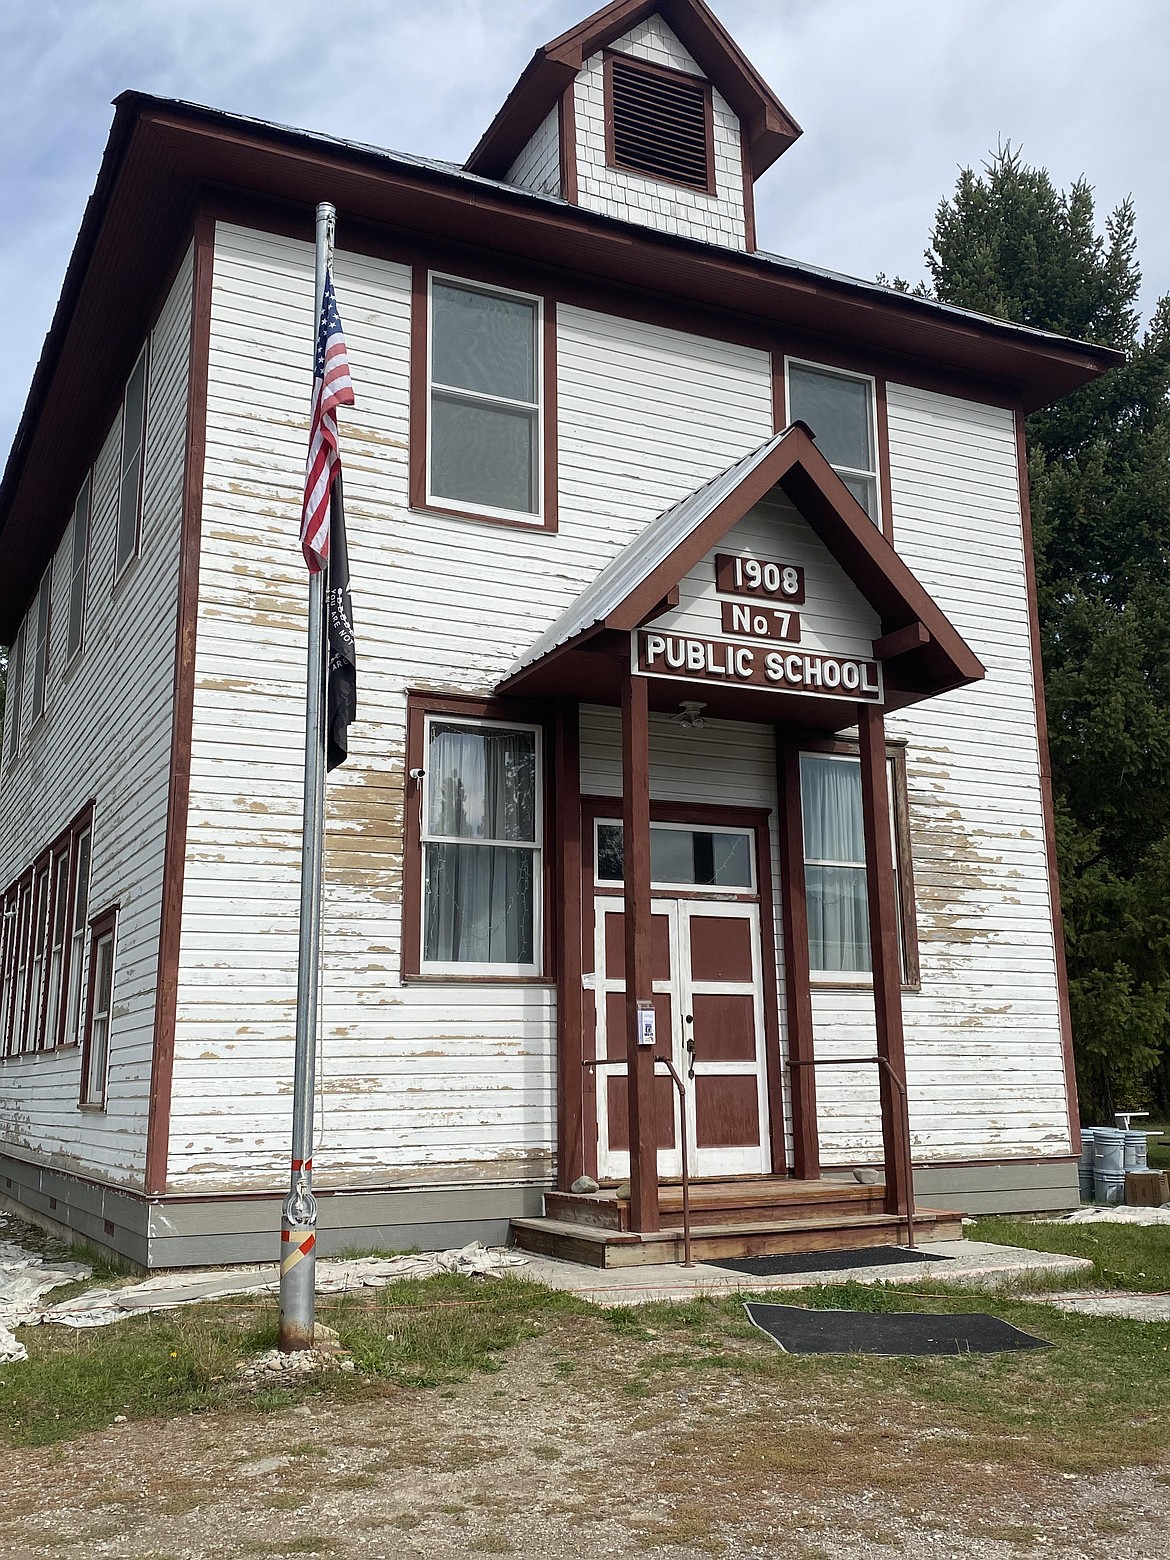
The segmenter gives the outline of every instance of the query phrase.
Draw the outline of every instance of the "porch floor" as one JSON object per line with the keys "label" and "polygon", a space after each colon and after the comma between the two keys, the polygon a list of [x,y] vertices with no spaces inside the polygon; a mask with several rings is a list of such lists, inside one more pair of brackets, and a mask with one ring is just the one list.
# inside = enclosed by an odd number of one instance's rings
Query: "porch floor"
{"label": "porch floor", "polygon": [[[906,1217],[884,1211],[884,1185],[824,1178],[806,1181],[770,1176],[695,1183],[690,1188],[692,1249],[695,1260],[907,1244]],[[666,1183],[659,1188],[660,1230],[648,1234],[630,1229],[630,1203],[613,1188],[590,1194],[551,1192],[545,1195],[545,1217],[512,1220],[513,1242],[524,1251],[600,1268],[682,1263],[684,1252],[681,1185]],[[914,1219],[915,1240],[954,1240],[962,1238],[961,1214],[918,1207]]]}

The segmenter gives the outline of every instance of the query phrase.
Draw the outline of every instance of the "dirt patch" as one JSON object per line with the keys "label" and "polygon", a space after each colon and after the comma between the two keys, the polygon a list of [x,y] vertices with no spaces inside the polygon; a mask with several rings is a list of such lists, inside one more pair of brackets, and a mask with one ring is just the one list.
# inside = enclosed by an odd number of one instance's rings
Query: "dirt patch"
{"label": "dirt patch", "polygon": [[8,1454],[0,1519],[0,1555],[201,1560],[317,1554],[412,1560],[495,1554],[546,1560],[741,1557],[813,1560],[878,1555],[1136,1560],[1164,1556],[1170,1515],[1170,1466],[1083,1475],[1054,1472],[1026,1435],[964,1430],[962,1418],[886,1388],[878,1401],[798,1367],[778,1377],[752,1370],[762,1345],[725,1338],[701,1371],[675,1338],[625,1337],[596,1316],[553,1320],[541,1336],[513,1348],[497,1371],[436,1391],[357,1381],[354,1392],[264,1413],[259,1403],[177,1418],[116,1425],[70,1442]]}

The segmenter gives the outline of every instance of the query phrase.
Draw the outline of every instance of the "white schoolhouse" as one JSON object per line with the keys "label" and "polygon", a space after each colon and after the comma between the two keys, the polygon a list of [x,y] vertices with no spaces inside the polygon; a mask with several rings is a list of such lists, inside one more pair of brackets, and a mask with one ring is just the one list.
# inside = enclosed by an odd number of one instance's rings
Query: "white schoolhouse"
{"label": "white schoolhouse", "polygon": [[0,490],[0,641],[11,647],[0,781],[0,1200],[148,1265],[274,1258],[289,1156],[302,790],[306,576],[297,540],[312,376],[314,206],[337,205],[336,287],[358,402],[340,417],[359,677],[349,761],[329,777],[316,1173],[322,1250],[506,1239],[600,1263],[676,1256],[684,1155],[709,1252],[902,1240],[915,1195],[921,1232],[951,1230],[960,1212],[1064,1208],[1076,1201],[1079,1138],[1062,952],[1022,419],[1115,364],[1116,354],[828,273],[758,248],[752,187],[802,132],[702,0],[616,0],[537,52],[462,168],[147,96],[124,93]]}

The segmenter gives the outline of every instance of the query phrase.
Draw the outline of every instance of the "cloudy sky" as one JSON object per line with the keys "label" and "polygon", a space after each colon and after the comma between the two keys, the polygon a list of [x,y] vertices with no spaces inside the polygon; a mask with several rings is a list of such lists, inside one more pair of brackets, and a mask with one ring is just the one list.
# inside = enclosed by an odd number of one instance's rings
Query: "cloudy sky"
{"label": "cloudy sky", "polygon": [[[1009,138],[1063,186],[1082,173],[1095,185],[1102,214],[1129,193],[1136,198],[1144,312],[1170,287],[1170,96],[1164,76],[1170,53],[1170,4],[1165,0],[775,0],[713,0],[713,7],[806,132],[757,189],[760,246],[867,278],[881,271],[918,279],[934,207],[953,188],[956,172]],[[7,453],[108,131],[113,95],[129,86],[411,152],[463,160],[535,48],[587,14],[590,0],[296,0],[41,0],[34,6],[3,5],[0,21],[0,97],[8,106],[0,125],[0,288],[9,301],[0,389],[0,461]]]}

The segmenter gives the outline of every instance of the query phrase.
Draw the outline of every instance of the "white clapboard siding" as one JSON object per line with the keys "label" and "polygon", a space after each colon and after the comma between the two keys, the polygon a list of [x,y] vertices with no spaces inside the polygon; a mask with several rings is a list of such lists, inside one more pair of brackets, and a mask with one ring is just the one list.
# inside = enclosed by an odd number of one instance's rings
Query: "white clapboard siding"
{"label": "white clapboard siding", "polygon": [[560,184],[559,137],[558,112],[555,107],[546,117],[533,137],[527,144],[505,176],[505,182],[538,192],[557,195],[561,193]]}
{"label": "white clapboard siding", "polygon": [[[908,1076],[916,1157],[925,1160],[1067,1154],[1069,1127],[1042,805],[1014,422],[1009,411],[892,384],[888,396],[894,531],[896,548],[988,668],[986,681],[891,717],[890,733],[907,739],[908,783],[922,986],[904,998]],[[877,1081],[823,1068],[818,1077],[823,1152],[828,1161],[856,1160],[859,1143],[873,1158],[881,1153],[874,1111]],[[818,1055],[846,1055],[873,1050],[872,993],[821,989],[814,996]]]}
{"label": "white clapboard siding", "polygon": [[[489,693],[509,666],[644,524],[766,438],[772,429],[768,354],[570,308],[558,310],[559,533],[518,529],[408,510],[409,269],[341,250],[334,269],[358,402],[341,417],[359,665],[359,719],[351,733],[351,760],[329,779],[321,1127],[316,1161],[323,1185],[409,1180],[538,1179],[548,1175],[555,1136],[555,1019],[552,987],[400,983],[404,692],[411,687]],[[220,224],[216,242],[191,789],[169,1176],[173,1189],[279,1186],[288,1169],[303,744],[305,574],[296,541],[306,437],[312,285],[312,246]]]}
{"label": "white clapboard siding", "polygon": [[[711,195],[607,166],[605,144],[605,113],[602,54],[588,58],[573,84],[576,128],[578,199],[581,206],[667,232],[743,250],[746,244],[740,123],[719,90],[712,88],[716,195]],[[654,14],[611,44],[614,51],[701,77],[700,67],[660,16]]]}
{"label": "white clapboard siding", "polygon": [[0,1060],[0,1146],[45,1162],[132,1185],[143,1178],[157,972],[170,749],[193,262],[188,252],[152,333],[144,481],[142,552],[112,589],[121,426],[120,413],[104,441],[96,463],[83,649],[74,664],[65,667],[72,533],[68,528],[53,561],[50,657],[45,716],[24,737],[18,759],[0,784],[0,883],[10,883],[91,799],[95,802],[90,915],[117,904],[118,916],[107,1110],[79,1111],[80,1057],[77,1047]]}

